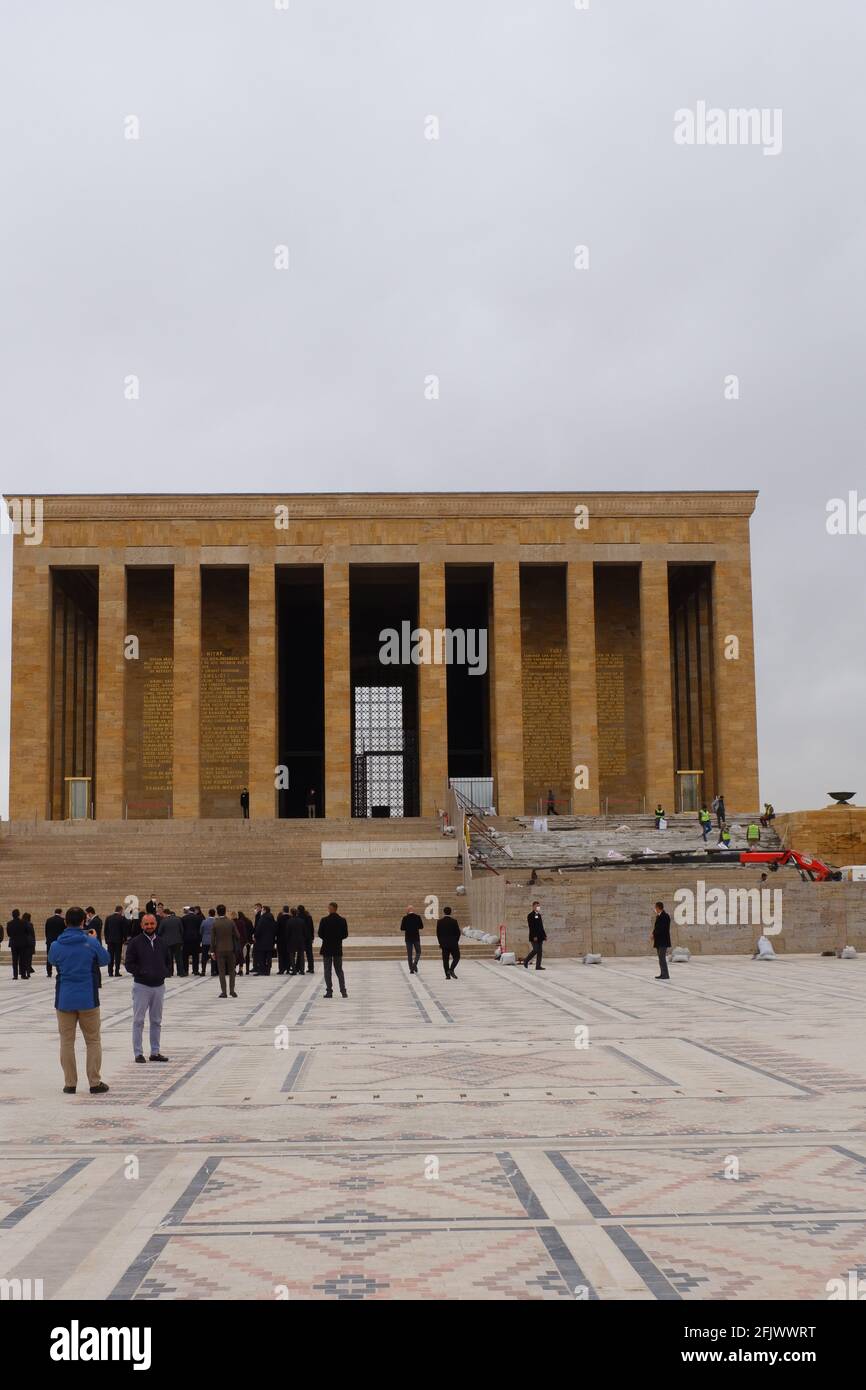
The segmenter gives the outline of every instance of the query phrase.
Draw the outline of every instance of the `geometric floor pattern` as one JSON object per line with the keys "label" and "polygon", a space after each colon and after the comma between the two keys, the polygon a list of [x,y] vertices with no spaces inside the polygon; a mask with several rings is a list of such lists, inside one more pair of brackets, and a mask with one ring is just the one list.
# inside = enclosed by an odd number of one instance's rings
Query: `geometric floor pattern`
{"label": "geometric floor pattern", "polygon": [[612,960],[594,968],[572,960],[549,961],[543,975],[484,961],[463,961],[457,981],[446,981],[438,962],[426,956],[416,977],[396,960],[347,964],[348,999],[323,999],[323,976],[241,978],[237,1000],[222,1001],[210,976],[168,981],[162,1042],[169,1064],[134,1065],[131,1053],[131,979],[104,980],[102,999],[105,1098],[62,1095],[52,986],[42,974],[13,983],[5,951],[0,981],[0,1278],[42,1279],[45,1298],[136,1299],[826,1299],[828,1280],[866,1275],[866,967],[859,961],[788,956],[769,963],[705,956],[673,968],[670,984],[655,982],[655,959]]}

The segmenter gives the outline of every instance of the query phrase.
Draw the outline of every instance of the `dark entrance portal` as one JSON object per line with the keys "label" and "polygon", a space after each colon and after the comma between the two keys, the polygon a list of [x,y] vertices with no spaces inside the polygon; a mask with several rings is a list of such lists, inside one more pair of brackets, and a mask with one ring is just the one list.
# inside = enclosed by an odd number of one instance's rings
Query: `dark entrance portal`
{"label": "dark entrance portal", "polygon": [[[278,815],[282,818],[307,816],[308,791],[314,788],[318,816],[324,815],[324,604],[323,571],[321,566],[293,566],[277,568],[279,679],[278,725],[279,729],[279,763],[288,770],[288,788],[278,788]],[[251,691],[251,717],[255,717],[255,693]]]}
{"label": "dark entrance portal", "polygon": [[[471,674],[467,665],[451,664],[447,668],[448,775],[454,778],[485,778],[491,776],[490,727],[490,683],[489,670],[483,674]],[[477,631],[489,630],[491,571],[489,566],[464,567],[448,565],[446,569],[446,622],[448,630]],[[492,650],[492,642],[488,639],[488,651]]]}

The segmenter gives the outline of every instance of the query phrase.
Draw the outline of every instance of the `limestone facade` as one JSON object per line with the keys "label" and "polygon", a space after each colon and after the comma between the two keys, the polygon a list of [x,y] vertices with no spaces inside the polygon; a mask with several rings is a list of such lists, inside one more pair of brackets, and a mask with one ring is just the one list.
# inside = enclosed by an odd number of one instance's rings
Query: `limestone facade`
{"label": "limestone facade", "polygon": [[[298,566],[321,573],[324,621],[321,802],[328,818],[351,815],[353,751],[352,576],[359,567],[411,569],[417,576],[416,622],[424,629],[443,627],[449,577],[476,571],[488,577],[487,755],[500,815],[532,813],[547,783],[578,812],[648,808],[660,797],[673,810],[679,758],[673,721],[669,581],[672,566],[699,569],[711,601],[712,679],[703,681],[701,717],[712,726],[714,775],[731,811],[755,810],[759,805],[749,539],[754,492],[592,493],[280,495],[64,495],[44,497],[41,543],[14,537],[11,819],[62,819],[56,779],[78,773],[69,758],[58,764],[52,606],[58,571],[84,572],[99,599],[93,802],[97,820],[134,816],[135,804],[164,798],[174,818],[237,814],[235,780],[250,788],[250,816],[269,819],[280,813],[275,784],[281,734],[275,593],[285,571]],[[450,752],[447,683],[444,667],[421,663],[417,672],[418,812],[428,816],[443,804]],[[151,634],[146,653],[130,658],[127,639]],[[545,679],[549,684],[549,731],[545,742]]]}

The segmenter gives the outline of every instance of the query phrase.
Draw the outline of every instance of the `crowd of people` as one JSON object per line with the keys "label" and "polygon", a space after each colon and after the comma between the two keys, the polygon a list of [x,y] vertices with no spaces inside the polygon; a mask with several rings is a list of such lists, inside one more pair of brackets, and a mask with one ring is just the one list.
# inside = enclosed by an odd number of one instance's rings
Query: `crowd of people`
{"label": "crowd of people", "polygon": [[[334,977],[342,998],[348,998],[342,955],[349,927],[334,901],[316,929],[306,907],[286,905],[276,917],[268,904],[256,903],[252,919],[240,910],[229,915],[223,903],[204,912],[200,905],[185,905],[181,914],[153,898],[137,913],[118,905],[103,921],[93,907],[56,908],[45,924],[47,976],[56,971],[55,1002],[65,1094],[76,1094],[78,1080],[74,1041],[79,1027],[85,1041],[87,1078],[91,1094],[100,1095],[109,1089],[101,1076],[100,992],[103,967],[111,978],[119,977],[122,969],[133,977],[132,1043],[135,1063],[168,1062],[160,1047],[166,979],[175,976],[216,976],[220,982],[219,999],[237,998],[237,975],[271,975],[275,956],[280,976],[315,974],[313,947],[318,936],[325,983],[324,998],[333,998]],[[13,979],[30,980],[36,941],[31,915],[14,909],[6,929],[12,953]],[[457,979],[460,927],[448,906],[435,926],[446,979]],[[425,924],[410,904],[401,923],[411,973],[417,973],[421,955],[420,936]],[[145,1023],[149,1030],[149,1057],[143,1051]]]}

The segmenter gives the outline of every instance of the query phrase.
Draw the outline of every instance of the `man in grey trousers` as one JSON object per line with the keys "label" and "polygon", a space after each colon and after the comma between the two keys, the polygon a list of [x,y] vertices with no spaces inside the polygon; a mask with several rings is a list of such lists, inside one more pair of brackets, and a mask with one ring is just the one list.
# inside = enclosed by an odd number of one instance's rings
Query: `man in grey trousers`
{"label": "man in grey trousers", "polygon": [[172,960],[168,945],[157,933],[157,920],[154,914],[146,913],[141,922],[141,932],[130,940],[126,950],[125,969],[133,975],[133,1049],[136,1063],[145,1063],[146,1059],[143,1053],[143,1034],[145,1018],[150,1014],[150,1062],[165,1062],[169,1059],[160,1052],[161,1028],[166,977],[171,974]]}

